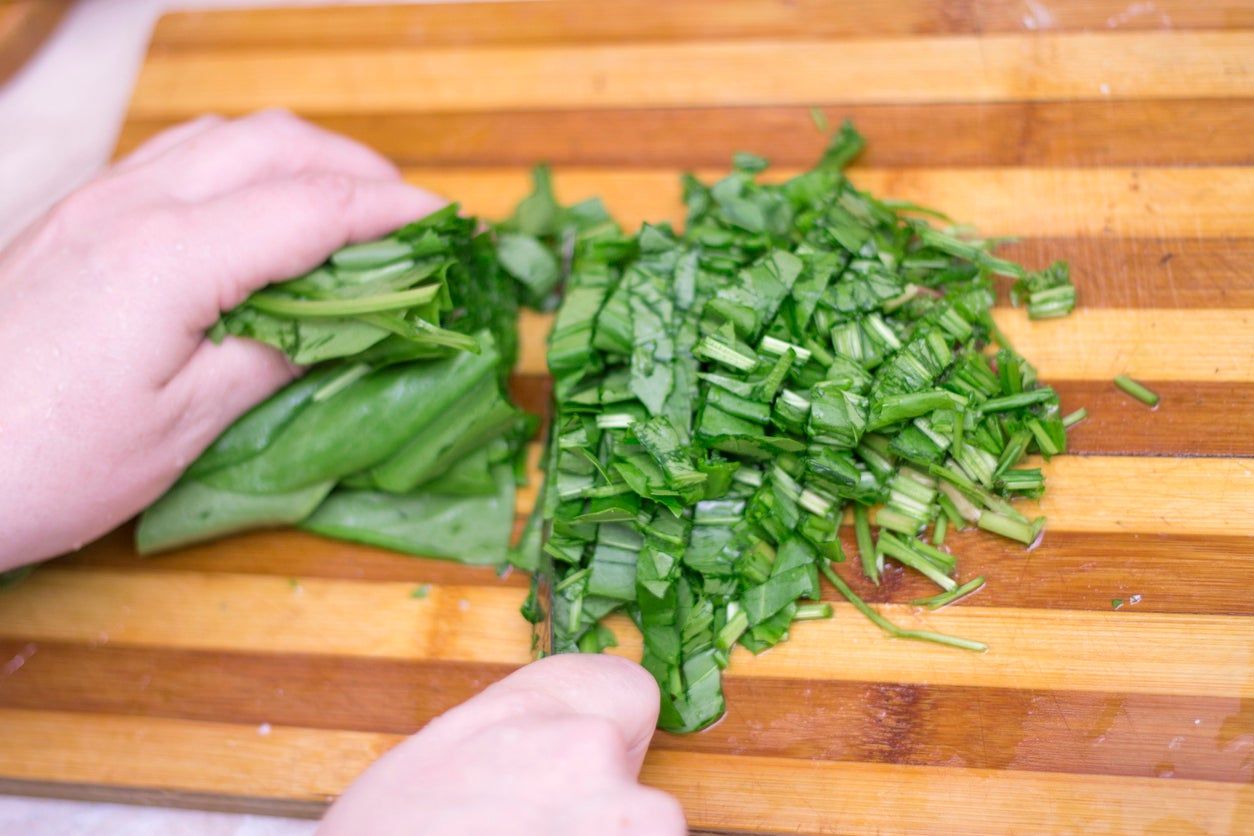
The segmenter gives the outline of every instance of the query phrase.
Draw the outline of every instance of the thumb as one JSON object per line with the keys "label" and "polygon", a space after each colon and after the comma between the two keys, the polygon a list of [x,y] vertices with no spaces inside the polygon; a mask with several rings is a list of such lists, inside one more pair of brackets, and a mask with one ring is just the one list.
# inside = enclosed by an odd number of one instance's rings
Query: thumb
{"label": "thumb", "polygon": [[659,692],[653,677],[640,666],[624,658],[593,654],[563,654],[546,658],[525,666],[468,701],[431,722],[419,735],[427,746],[434,748],[453,746],[486,727],[503,721],[531,717],[590,715],[608,720],[617,727],[626,745],[628,762],[634,774],[638,773],[654,731],[659,709]]}

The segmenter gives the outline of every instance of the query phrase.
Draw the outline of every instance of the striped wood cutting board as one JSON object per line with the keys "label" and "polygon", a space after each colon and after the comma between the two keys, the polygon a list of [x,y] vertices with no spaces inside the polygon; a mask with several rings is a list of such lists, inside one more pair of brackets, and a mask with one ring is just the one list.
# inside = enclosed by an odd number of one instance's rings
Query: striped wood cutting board
{"label": "striped wood cutting board", "polygon": [[[940,207],[989,234],[1022,236],[1009,254],[1034,266],[1069,258],[1083,303],[1065,322],[1031,325],[1019,311],[1001,311],[1002,328],[1062,394],[1065,409],[1086,405],[1093,416],[1071,434],[1075,454],[1049,465],[1048,535],[1032,554],[978,533],[951,538],[966,573],[988,575],[988,587],[966,604],[925,616],[900,603],[927,591],[922,579],[893,571],[882,589],[858,588],[897,620],[989,641],[986,656],[889,640],[842,602],[833,621],[800,625],[789,642],[757,658],[737,654],[727,680],[729,715],[711,731],[691,737],[658,736],[643,778],[680,796],[694,827],[715,831],[878,831],[1247,832],[1254,827],[1254,236],[1254,2],[928,1],[556,2],[188,14],[162,19],[135,92],[120,149],[206,109],[233,114],[281,104],[384,150],[417,182],[460,199],[470,211],[500,217],[524,191],[530,163],[551,160],[565,199],[600,194],[624,222],[679,217],[678,170],[721,171],[734,149],[761,151],[785,169],[806,165],[821,149],[806,108],[855,119],[871,143],[854,176],[863,188]],[[140,562],[122,530],[0,597],[0,791],[315,814],[378,754],[438,713],[528,660],[528,631],[516,613],[525,581],[286,532],[255,534]],[[543,409],[545,319],[528,316],[516,390],[524,404]],[[1154,412],[1112,390],[1117,372],[1147,381],[1164,399]]]}

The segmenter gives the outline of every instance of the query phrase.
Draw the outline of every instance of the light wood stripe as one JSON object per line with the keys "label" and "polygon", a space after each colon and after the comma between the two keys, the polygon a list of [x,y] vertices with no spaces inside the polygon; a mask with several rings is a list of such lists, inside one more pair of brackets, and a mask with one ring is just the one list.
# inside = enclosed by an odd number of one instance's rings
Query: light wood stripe
{"label": "light wood stripe", "polygon": [[[939,766],[961,763],[968,767],[1196,779],[1249,783],[1254,777],[1254,766],[1230,740],[1243,732],[1242,707],[1239,699],[878,683],[744,678],[732,670],[724,683],[729,712],[716,726],[699,735],[656,735],[653,747],[710,753]],[[0,660],[22,655],[25,664],[0,687],[0,707],[48,711],[98,712],[193,720],[407,734],[511,672],[511,665],[181,650],[78,645],[41,641],[34,651],[21,641],[0,640]],[[984,715],[1010,721],[970,734],[972,704]]]}
{"label": "light wood stripe", "polygon": [[[965,104],[841,105],[822,108],[831,126],[850,118],[869,139],[860,163],[872,166],[970,166],[1015,165],[1078,167],[1122,165],[1247,165],[1254,162],[1254,151],[1248,141],[1248,126],[1254,119],[1254,100],[1191,99],[1181,100],[1008,102]],[[748,106],[468,112],[387,112],[349,115],[317,114],[316,123],[357,139],[404,165],[529,165],[541,159],[557,165],[718,167],[727,164],[735,151],[754,150],[782,165],[808,165],[818,158],[827,140],[813,126],[809,108],[798,106]],[[129,151],[149,136],[173,124],[172,120],[128,121],[119,137],[118,153]],[[1206,124],[1206,141],[1199,141],[1196,125]]]}
{"label": "light wood stripe", "polygon": [[959,36],[921,39],[703,41],[699,43],[566,46],[484,46],[420,49],[384,48],[233,50],[228,53],[152,53],[140,74],[129,111],[133,119],[167,118],[213,110],[234,114],[281,104],[307,113],[369,113],[384,110],[455,110],[829,103],[835,89],[845,103],[1011,102],[1015,100],[1249,97],[1254,91],[1254,33],[1207,33]]}
{"label": "light wood stripe", "polygon": [[[772,830],[786,818],[790,829],[805,833],[828,832],[832,829],[882,832],[1028,832],[1049,820],[1065,828],[1171,832],[1186,821],[1212,832],[1238,832],[1250,821],[1254,792],[1250,786],[1210,782],[937,767],[822,762],[654,750],[648,757],[641,779],[675,794],[685,806],[690,826],[723,830]],[[0,727],[9,746],[0,748],[0,770],[18,779],[110,785],[135,789],[157,786],[188,791],[329,801],[375,758],[402,738],[395,735],[273,726],[267,736],[258,735],[256,726],[106,715],[0,710]],[[119,757],[99,758],[102,751]]]}
{"label": "light wood stripe", "polygon": [[[910,169],[852,169],[851,178],[857,186],[881,198],[909,200],[944,211],[958,223],[971,225],[985,236],[1187,236],[1203,238],[1247,235],[1254,226],[1254,168],[1244,167],[1156,169],[930,168]],[[570,168],[557,171],[554,188],[563,203],[598,196],[626,229],[633,230],[641,223],[667,221],[681,227],[684,217],[678,170],[593,168]],[[449,168],[405,168],[406,180],[457,201],[469,212],[494,219],[505,218],[531,187],[528,168]],[[726,168],[697,172],[707,182],[725,175]],[[796,170],[778,169],[765,179],[778,180],[797,174]]]}
{"label": "light wood stripe", "polygon": [[1036,367],[1044,379],[1109,380],[1121,373],[1148,380],[1230,382],[1254,380],[1254,312],[1248,310],[1088,309],[1081,304],[1070,316],[1058,320],[1033,322],[1021,311],[1002,309],[995,312],[996,321],[1018,351]]}
{"label": "light wood stripe", "polygon": [[[302,595],[280,579],[253,576],[47,570],[35,574],[19,591],[7,594],[0,612],[0,636],[31,641],[91,642],[186,649],[339,654],[364,657],[522,664],[530,659],[530,630],[517,613],[525,592],[517,589],[482,587],[433,587],[425,600],[409,599],[410,584],[307,580]],[[797,625],[789,642],[757,658],[738,650],[731,667],[739,677],[820,679],[1254,698],[1254,683],[1245,674],[1245,664],[1254,649],[1254,618],[1146,613],[963,607],[925,614],[903,604],[880,607],[896,623],[983,639],[994,648],[982,655],[890,639],[848,605],[838,603],[834,620]],[[614,618],[622,646],[613,652],[638,658],[640,637],[625,618]]]}
{"label": "light wood stripe", "polygon": [[[1254,382],[1254,314],[1251,310],[1091,309],[1080,306],[1067,318],[1035,322],[1028,320],[1024,311],[1004,308],[994,311],[996,321],[1018,351],[1036,367],[1043,380],[1110,381],[1118,374],[1128,374],[1140,379],[1165,381]],[[519,374],[540,375],[546,372],[545,350],[551,315],[525,311],[521,314]]]}
{"label": "light wood stripe", "polygon": [[670,0],[661,4],[648,0],[602,0],[596,14],[586,14],[586,2],[568,0],[564,2],[520,3],[429,4],[397,7],[220,10],[169,14],[160,19],[153,37],[153,51],[360,45],[503,43],[577,43],[632,40],[695,40],[737,37],[795,37],[976,32],[1170,29],[1254,27],[1254,8],[1241,0],[1202,3],[1174,0],[1117,8],[1105,0],[1051,0],[1047,5],[1034,8],[1012,0],[983,0],[977,3],[950,0],[880,0],[872,6],[858,0]]}
{"label": "light wood stripe", "polygon": [[267,735],[259,734],[257,726],[83,713],[62,713],[22,710],[0,710],[0,773],[7,778],[65,783],[103,784],[134,789],[158,787],[176,791],[210,792],[268,798],[298,798],[329,803],[367,766],[401,739],[397,735],[273,726]]}
{"label": "light wood stripe", "polygon": [[918,39],[705,41],[696,43],[526,47],[356,48],[153,53],[141,71],[131,104],[132,118],[166,118],[214,110],[236,113],[279,104],[312,113],[356,113],[386,110],[453,110],[829,103],[834,89],[849,103],[967,102],[1030,100],[1237,97],[1254,95],[1250,66],[1254,32],[1145,33],[1134,34],[1020,35],[959,36]]}
{"label": "light wood stripe", "polygon": [[[1041,500],[1015,503],[1022,513],[1029,516],[1044,515],[1048,518],[1046,532],[1145,534],[1168,533],[1184,535],[1244,536],[1254,529],[1254,459],[1105,456],[1060,456],[1047,463],[1029,459],[1026,465],[1042,467],[1049,488]],[[540,484],[540,472],[534,468],[529,476],[532,485]],[[528,512],[531,506],[519,500],[518,513]]]}
{"label": "light wood stripe", "polygon": [[869,765],[860,763],[800,762],[786,759],[707,755],[702,753],[658,752],[646,762],[642,780],[673,792],[685,807],[692,825],[714,829],[775,831],[785,822],[789,833],[942,833],[1117,832],[1164,834],[1186,832],[1239,833],[1254,822],[1254,788],[1229,784],[986,770]]}

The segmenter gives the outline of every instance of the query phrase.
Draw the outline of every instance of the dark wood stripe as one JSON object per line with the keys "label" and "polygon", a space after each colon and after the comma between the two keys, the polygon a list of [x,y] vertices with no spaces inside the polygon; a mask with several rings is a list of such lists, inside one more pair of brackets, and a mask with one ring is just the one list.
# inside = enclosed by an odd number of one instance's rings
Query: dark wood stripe
{"label": "dark wood stripe", "polygon": [[[1068,261],[1078,290],[1080,306],[1107,308],[1254,308],[1254,271],[1248,267],[1254,260],[1254,238],[1211,238],[1126,238],[1100,240],[1092,237],[1026,238],[999,248],[999,255],[1038,269],[1058,260]],[[1003,303],[1007,298],[1009,282],[999,284]]]}
{"label": "dark wood stripe", "polygon": [[[1057,532],[1047,529],[1042,543],[1031,552],[1010,541],[974,530],[950,533],[945,544],[958,558],[960,580],[982,575],[988,580],[985,588],[959,605],[1110,611],[1113,599],[1124,599],[1126,611],[1254,616],[1254,561],[1247,560],[1248,541],[1240,537]],[[501,579],[489,570],[464,567],[446,561],[408,557],[288,531],[251,533],[157,557],[140,558],[132,552],[126,527],[88,546],[80,553],[58,560],[59,568],[118,569],[183,572],[224,572],[293,577],[430,583],[444,585],[503,585],[518,589],[529,583],[523,573],[513,571]],[[939,591],[922,576],[889,560],[881,586],[875,587],[861,576],[853,533],[846,528],[843,544],[849,561],[840,569],[858,593],[871,602],[904,603]],[[824,597],[839,601],[837,592],[824,585]]]}
{"label": "dark wood stripe", "polygon": [[1209,3],[1171,0],[1125,6],[1100,0],[1057,0],[1035,7],[1011,0],[941,0],[883,0],[873,4],[852,0],[691,0],[615,0],[599,3],[595,14],[580,0],[540,3],[497,3],[358,8],[282,9],[188,13],[166,16],[157,24],[152,50],[363,46],[529,44],[729,39],[733,38],[799,38],[963,34],[1048,31],[1236,28],[1254,26],[1254,8],[1239,0]]}
{"label": "dark wood stripe", "polygon": [[[957,606],[1004,607],[1112,611],[1114,598],[1123,600],[1122,611],[1254,616],[1254,569],[1248,538],[1173,535],[1169,533],[1150,535],[1106,533],[1051,532],[1047,526],[1042,543],[1030,551],[1013,542],[972,529],[948,534],[945,545],[958,559],[958,578],[963,581],[982,575],[988,580],[983,589],[967,598]],[[881,586],[875,587],[862,576],[852,532],[846,531],[842,541],[848,559],[839,572],[867,601],[903,603],[939,593],[937,587],[921,575],[888,559]],[[842,601],[838,592],[824,584],[824,598]]]}
{"label": "dark wood stripe", "polygon": [[319,537],[291,529],[259,531],[151,557],[139,557],[133,550],[133,525],[127,524],[86,547],[80,552],[57,560],[59,567],[130,569],[141,571],[198,571],[277,575],[299,578],[320,578],[369,581],[392,581],[442,585],[499,585],[524,588],[529,580],[519,572],[509,572],[502,578],[489,568],[464,566],[453,561],[413,557],[381,549]]}
{"label": "dark wood stripe", "polygon": [[[1248,126],[1254,119],[1254,100],[1090,101],[904,105],[827,105],[822,109],[832,126],[849,117],[869,139],[861,164],[875,166],[989,166],[1236,165],[1254,162],[1254,148],[1248,140]],[[389,113],[311,117],[326,128],[354,137],[406,165],[528,165],[541,160],[560,165],[708,167],[726,165],[734,152],[745,150],[763,154],[779,165],[804,166],[817,159],[826,141],[813,125],[808,107],[731,107],[447,113]],[[119,151],[129,150],[171,122],[128,120],[119,140]]]}
{"label": "dark wood stripe", "polygon": [[[756,680],[730,675],[727,680],[728,716],[711,730],[695,736],[657,735],[655,747],[712,753],[903,764],[1188,778],[1222,781],[1249,781],[1254,767],[1235,740],[1250,726],[1249,708],[1232,699],[1121,694],[1118,690],[1119,671],[1112,670],[1111,693],[1037,692],[1019,690],[796,680]],[[510,672],[507,666],[436,662],[417,663],[351,658],[161,650],[41,642],[34,650],[20,642],[0,641],[0,660],[23,654],[26,663],[0,682],[0,707],[110,713],[212,721],[406,734]]]}
{"label": "dark wood stripe", "polygon": [[1109,381],[1066,381],[1057,384],[1065,412],[1085,406],[1090,418],[1072,428],[1067,437],[1071,452],[1086,455],[1254,456],[1254,383],[1147,382],[1148,386],[1161,396],[1160,404],[1152,410],[1119,390]]}

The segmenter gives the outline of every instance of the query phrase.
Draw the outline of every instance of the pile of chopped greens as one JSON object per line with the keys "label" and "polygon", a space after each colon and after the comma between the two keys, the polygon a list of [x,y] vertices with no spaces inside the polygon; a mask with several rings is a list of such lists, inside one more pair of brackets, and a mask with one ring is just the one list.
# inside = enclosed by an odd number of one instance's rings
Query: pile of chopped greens
{"label": "pile of chopped greens", "polygon": [[[992,242],[966,240],[928,224],[929,210],[876,198],[853,187],[842,171],[864,142],[847,123],[814,169],[776,185],[758,181],[766,160],[737,154],[732,173],[712,185],[685,176],[686,229],[647,224],[633,237],[606,223],[576,223],[554,203],[544,176],[515,217],[544,218],[509,246],[533,277],[537,298],[551,293],[559,265],[566,266],[565,291],[548,346],[555,401],[542,512],[547,534],[541,559],[550,589],[552,651],[599,651],[616,641],[603,620],[624,611],[643,634],[643,663],[662,687],[661,728],[678,732],[698,731],[723,715],[721,674],[736,643],[758,653],[785,639],[793,622],[832,616],[831,606],[820,602],[820,574],[888,634],[974,650],[985,649],[979,641],[899,628],[861,601],[830,565],[846,560],[837,531],[851,511],[860,571],[877,584],[889,559],[930,579],[939,591],[918,605],[940,607],[976,590],[984,579],[963,577],[944,543],[947,531],[971,525],[1026,545],[1038,540],[1045,522],[1016,510],[1015,498],[1041,496],[1046,480],[1024,457],[1063,454],[1067,440],[1057,394],[1003,338],[991,316],[996,276],[1014,279],[1013,297],[1034,319],[1065,315],[1076,301],[1065,263],[1034,273],[992,254]],[[530,599],[524,613],[534,620],[545,616],[543,595]]]}
{"label": "pile of chopped greens", "polygon": [[491,234],[477,232],[476,219],[460,217],[451,205],[380,240],[344,247],[308,274],[258,292],[222,318],[210,336],[239,335],[270,343],[312,370],[233,423],[191,466],[176,485],[142,515],[137,532],[138,550],[148,553],[262,526],[295,525],[317,533],[418,554],[444,556],[475,563],[504,563],[513,523],[515,485],[523,477],[521,451],[535,424],[505,397],[502,386],[517,354],[517,293],[515,280],[500,268]]}

